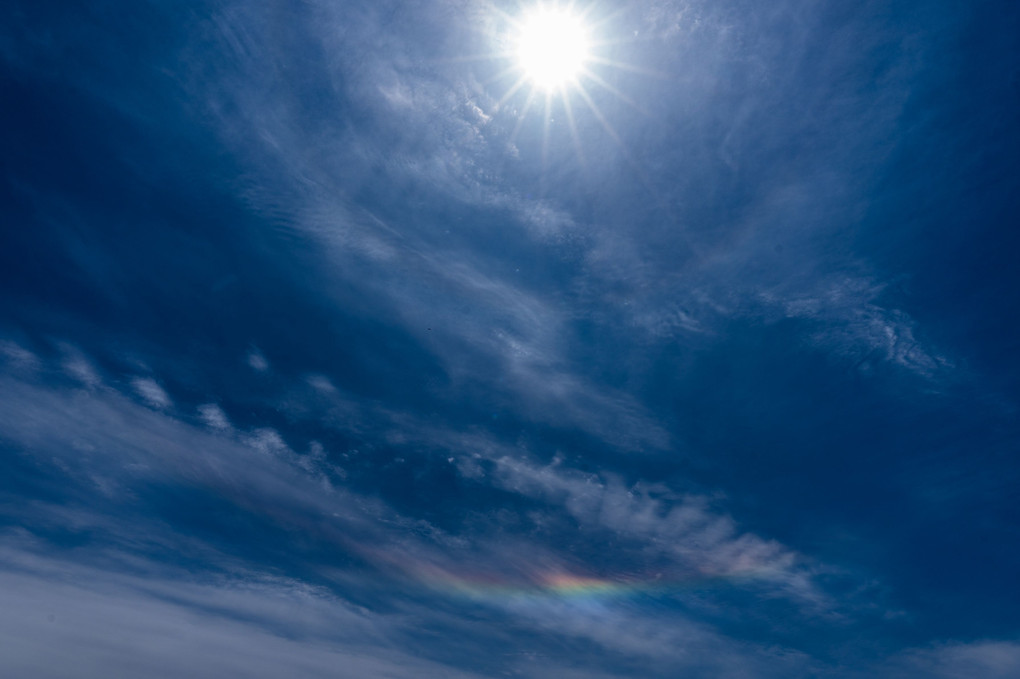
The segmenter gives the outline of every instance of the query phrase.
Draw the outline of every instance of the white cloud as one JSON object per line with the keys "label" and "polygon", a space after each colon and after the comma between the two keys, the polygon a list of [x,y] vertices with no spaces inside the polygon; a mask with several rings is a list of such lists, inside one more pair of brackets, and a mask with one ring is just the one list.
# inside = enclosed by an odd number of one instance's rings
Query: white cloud
{"label": "white cloud", "polygon": [[217,404],[205,404],[198,407],[199,413],[204,422],[210,427],[217,430],[230,430],[231,426],[229,421],[223,410]]}
{"label": "white cloud", "polygon": [[385,635],[394,629],[392,622],[301,583],[258,575],[204,583],[113,573],[6,547],[0,548],[4,568],[0,570],[0,635],[4,640],[4,651],[0,656],[0,672],[6,676],[48,679],[62,677],[109,678],[112,667],[130,676],[216,678],[225,676],[266,677],[390,677],[394,679],[465,678],[478,676],[409,655]]}
{"label": "white cloud", "polygon": [[507,489],[560,505],[588,531],[606,530],[639,541],[645,554],[655,553],[670,556],[673,569],[699,576],[745,576],[779,592],[815,607],[827,604],[826,598],[814,584],[809,570],[798,555],[778,543],[739,530],[733,518],[712,509],[705,497],[673,494],[667,488],[640,484],[629,487],[613,477],[607,479],[568,468],[558,461],[542,467],[529,462],[519,453],[496,457],[495,482]]}
{"label": "white cloud", "polygon": [[306,379],[307,383],[315,390],[323,394],[335,394],[337,389],[329,378],[323,375],[314,374],[308,376]]}
{"label": "white cloud", "polygon": [[147,378],[137,377],[132,380],[132,385],[136,392],[151,406],[158,409],[166,409],[172,406],[172,402],[169,396],[159,384],[153,378]]}
{"label": "white cloud", "polygon": [[64,364],[65,371],[88,388],[94,388],[100,385],[102,380],[95,368],[83,355],[77,354],[70,354],[65,357]]}
{"label": "white cloud", "polygon": [[4,358],[12,366],[20,370],[30,370],[39,366],[39,358],[32,352],[12,340],[0,340],[0,357]]}
{"label": "white cloud", "polygon": [[[585,230],[570,214],[547,199],[526,197],[507,185],[486,159],[503,156],[507,133],[485,114],[485,89],[421,65],[412,45],[402,43],[389,31],[379,31],[375,9],[358,9],[356,16],[338,15],[335,8],[321,6],[318,24],[309,27],[309,39],[319,41],[337,78],[368,107],[379,112],[375,119],[389,134],[364,135],[349,126],[326,127],[315,140],[302,133],[299,110],[284,92],[270,103],[250,81],[233,81],[209,95],[215,103],[228,96],[243,102],[235,118],[220,117],[225,137],[249,160],[253,171],[263,173],[259,191],[250,193],[253,208],[324,244],[323,276],[344,284],[325,286],[339,296],[334,301],[345,307],[352,287],[357,288],[357,305],[369,298],[379,314],[398,321],[440,357],[457,381],[476,380],[480,364],[505,375],[500,400],[520,408],[524,417],[582,428],[625,448],[662,448],[669,437],[634,400],[581,377],[562,341],[576,310],[556,297],[527,290],[515,276],[492,270],[491,262],[457,245],[447,248],[433,230],[411,220],[394,226],[347,199],[362,177],[383,171],[392,183],[429,187],[429,193],[497,215],[509,212],[513,219],[499,218],[504,227],[522,229],[540,243],[582,242],[574,235]],[[243,55],[246,69],[272,57],[274,46],[241,39],[258,32],[259,12],[234,6],[218,24],[232,49]],[[482,19],[486,12],[457,3],[448,32],[467,31],[462,10]],[[337,52],[364,53],[368,45],[376,58],[362,61],[330,60]],[[338,32],[327,27],[358,23],[363,30]],[[462,235],[472,228],[463,224],[455,227]]]}
{"label": "white cloud", "polygon": [[866,369],[874,362],[887,362],[926,378],[932,379],[942,376],[953,367],[949,360],[921,342],[916,335],[916,324],[910,316],[901,310],[884,308],[875,302],[884,289],[882,285],[863,277],[842,277],[827,280],[812,293],[778,296],[773,293],[766,293],[761,297],[767,304],[777,306],[785,317],[818,321],[821,327],[812,336],[813,342],[845,360],[854,362],[855,367]]}
{"label": "white cloud", "polygon": [[[149,479],[204,487],[281,525],[287,525],[364,558],[385,570],[416,578],[430,570],[455,575],[465,568],[539,579],[545,570],[567,572],[585,565],[538,543],[517,544],[506,534],[449,535],[422,521],[400,515],[379,502],[323,483],[323,471],[342,481],[343,470],[332,470],[322,445],[313,444],[308,455],[295,454],[276,430],[265,427],[226,438],[218,433],[227,422],[219,407],[208,403],[198,411],[210,430],[194,426],[163,411],[144,408],[112,390],[74,392],[34,385],[8,377],[0,380],[0,431],[39,460],[71,478],[94,486],[101,479],[108,498],[128,500],[139,484]],[[618,481],[591,476],[559,465],[539,466],[495,442],[431,430],[418,422],[383,412],[375,426],[400,429],[409,440],[427,443],[460,455],[479,454],[496,467],[493,476],[475,475],[475,482],[488,483],[561,507],[590,534],[611,530],[633,541],[638,553],[665,555],[681,571],[713,576],[752,573],[761,586],[778,594],[805,599],[815,594],[795,555],[776,544],[739,531],[731,519],[712,510],[702,497],[677,498],[662,489],[637,486],[626,488]],[[139,516],[135,528],[98,517],[91,530],[102,530],[138,545],[132,531],[157,539]]]}
{"label": "white cloud", "polygon": [[269,363],[263,354],[257,349],[252,349],[247,356],[247,363],[252,369],[258,372],[266,372],[269,368]]}
{"label": "white cloud", "polygon": [[[885,662],[873,673],[866,676],[886,676],[895,679],[1014,679],[1020,675],[1020,643],[1013,640],[979,640],[981,641],[946,643],[921,649],[914,649],[899,653]],[[850,673],[854,677],[862,675]]]}

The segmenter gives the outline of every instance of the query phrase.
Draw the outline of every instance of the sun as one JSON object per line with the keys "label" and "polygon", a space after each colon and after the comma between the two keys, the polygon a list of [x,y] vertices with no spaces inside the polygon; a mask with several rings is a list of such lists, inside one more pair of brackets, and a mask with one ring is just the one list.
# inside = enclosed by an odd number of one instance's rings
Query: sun
{"label": "sun", "polygon": [[535,87],[548,91],[560,89],[578,79],[590,57],[588,31],[580,17],[565,9],[550,7],[538,7],[523,17],[519,25],[516,46],[516,56],[522,70]]}
{"label": "sun", "polygon": [[[512,145],[523,128],[531,110],[540,109],[543,164],[549,152],[551,136],[565,127],[569,132],[580,163],[585,162],[579,115],[586,115],[580,108],[585,107],[618,146],[622,147],[622,140],[601,108],[606,93],[644,113],[642,108],[615,85],[620,80],[615,73],[604,77],[606,70],[620,70],[651,75],[655,73],[619,60],[609,55],[626,48],[627,39],[613,36],[612,24],[625,10],[617,8],[607,13],[602,11],[606,6],[593,0],[535,0],[535,4],[514,16],[492,5],[494,31],[490,34],[498,47],[497,51],[464,58],[472,60],[499,60],[506,66],[482,83],[487,86],[498,81],[508,84],[500,97],[489,108],[489,116],[503,111],[515,124],[509,138]],[[531,0],[517,0],[518,7]]]}

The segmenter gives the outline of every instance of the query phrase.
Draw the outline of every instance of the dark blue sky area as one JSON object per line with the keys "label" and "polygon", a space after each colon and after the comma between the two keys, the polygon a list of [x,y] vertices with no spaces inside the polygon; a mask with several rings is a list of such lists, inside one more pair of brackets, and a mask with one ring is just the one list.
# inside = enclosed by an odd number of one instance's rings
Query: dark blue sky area
{"label": "dark blue sky area", "polygon": [[533,5],[468,1],[54,2],[8,0],[0,11],[0,671],[12,677],[643,677],[1007,678],[1020,676],[1020,516],[1015,497],[1020,478],[1020,234],[1020,5],[1008,2],[655,1],[576,4],[592,44],[584,73],[551,95],[531,82],[511,51]]}

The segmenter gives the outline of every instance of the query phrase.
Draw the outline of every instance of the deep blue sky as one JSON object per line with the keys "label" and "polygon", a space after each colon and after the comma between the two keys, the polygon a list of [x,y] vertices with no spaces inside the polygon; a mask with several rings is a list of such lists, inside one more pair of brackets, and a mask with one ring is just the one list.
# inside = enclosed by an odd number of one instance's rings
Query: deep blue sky
{"label": "deep blue sky", "polygon": [[431,678],[788,677],[1020,677],[1020,339],[1020,6],[1016,2],[652,0],[585,5],[601,59],[565,99],[528,106],[529,84],[502,100],[520,74],[501,53],[526,3],[459,0],[71,1],[7,0],[0,11],[0,673],[7,677],[274,677]]}

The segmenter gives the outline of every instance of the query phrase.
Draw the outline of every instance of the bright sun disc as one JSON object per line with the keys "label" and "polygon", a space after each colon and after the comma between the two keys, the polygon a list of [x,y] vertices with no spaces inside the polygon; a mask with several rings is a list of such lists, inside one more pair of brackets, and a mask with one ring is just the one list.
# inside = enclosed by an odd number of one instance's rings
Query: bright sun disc
{"label": "bright sun disc", "polygon": [[549,8],[540,8],[528,15],[523,22],[517,45],[517,55],[522,68],[535,85],[546,90],[556,89],[577,78],[588,57],[588,41],[585,28],[579,18],[564,10]]}

